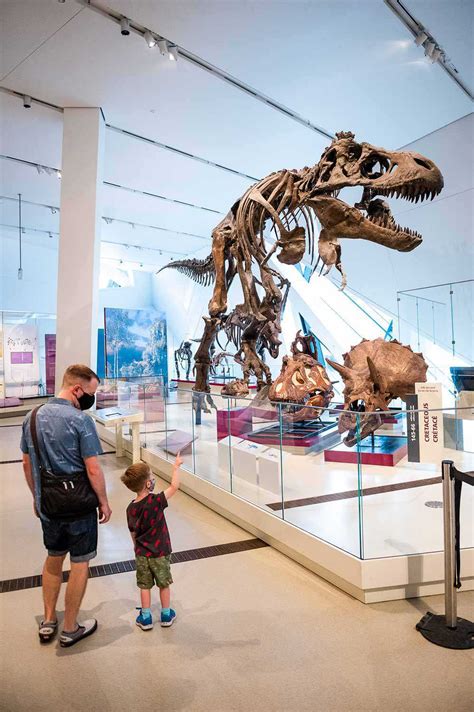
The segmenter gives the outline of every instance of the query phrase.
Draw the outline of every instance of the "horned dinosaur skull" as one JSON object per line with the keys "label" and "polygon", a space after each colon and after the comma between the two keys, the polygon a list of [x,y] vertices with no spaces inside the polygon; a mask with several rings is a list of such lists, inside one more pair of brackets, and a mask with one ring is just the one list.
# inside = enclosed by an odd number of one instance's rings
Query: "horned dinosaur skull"
{"label": "horned dinosaur skull", "polygon": [[[398,225],[391,214],[390,205],[382,198],[387,197],[403,198],[416,203],[429,197],[433,199],[443,189],[443,177],[433,161],[417,153],[402,151],[391,151],[375,147],[368,143],[357,143],[352,132],[340,132],[323,154],[318,164],[308,172],[300,188],[301,193],[306,195],[306,201],[314,209],[323,228],[319,242],[319,252],[325,264],[340,266],[340,248],[337,238],[354,238],[365,239],[403,252],[413,250],[422,242],[422,236],[414,230]],[[363,190],[361,200],[351,207],[338,197],[341,188],[361,186]]]}
{"label": "horned dinosaur skull", "polygon": [[[292,356],[285,356],[282,361],[281,373],[270,387],[268,395],[271,401],[291,403],[291,408],[285,410],[285,417],[294,421],[313,419],[317,418],[322,410],[328,406],[334,394],[330,380],[324,368],[311,353],[315,353],[314,337],[303,337],[299,331],[291,347]],[[304,408],[292,408],[297,404],[301,404]]]}
{"label": "horned dinosaur skull", "polygon": [[414,392],[414,383],[425,382],[428,366],[421,353],[414,353],[410,346],[405,346],[396,340],[386,341],[380,337],[371,341],[364,339],[343,355],[344,366],[327,359],[328,363],[341,374],[344,382],[344,410],[339,419],[338,428],[340,433],[348,433],[344,439],[346,445],[351,446],[379,428],[382,421],[376,411],[386,411],[391,401],[397,398],[405,399],[406,395]]}

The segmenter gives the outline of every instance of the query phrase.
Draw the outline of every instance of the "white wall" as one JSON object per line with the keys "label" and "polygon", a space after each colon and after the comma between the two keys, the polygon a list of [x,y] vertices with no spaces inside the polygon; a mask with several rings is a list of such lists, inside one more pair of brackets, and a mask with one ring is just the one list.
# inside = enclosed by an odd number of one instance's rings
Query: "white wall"
{"label": "white wall", "polygon": [[99,290],[99,317],[98,328],[104,328],[104,308],[137,309],[148,308],[153,305],[151,285],[151,273],[137,271],[133,273],[134,286],[126,287],[120,287],[103,289]]}
{"label": "white wall", "polygon": [[17,276],[19,263],[18,248],[18,235],[16,231],[0,228],[0,310],[38,312],[56,314],[57,273],[57,238],[39,237],[30,234],[22,235],[22,253],[23,279],[19,281]]}
{"label": "white wall", "polygon": [[442,193],[432,202],[415,204],[401,200],[389,200],[396,221],[420,232],[423,236],[423,242],[414,252],[400,253],[363,241],[342,240],[342,261],[348,275],[348,284],[391,311],[396,311],[396,291],[473,278],[474,253],[473,230],[473,156],[474,114],[470,114],[402,148],[419,153],[435,161],[443,174],[445,183]]}

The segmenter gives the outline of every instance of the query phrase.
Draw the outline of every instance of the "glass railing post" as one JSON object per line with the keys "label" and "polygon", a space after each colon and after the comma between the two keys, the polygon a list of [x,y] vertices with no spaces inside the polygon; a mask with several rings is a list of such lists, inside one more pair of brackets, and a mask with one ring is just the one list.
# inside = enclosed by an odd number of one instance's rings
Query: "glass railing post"
{"label": "glass railing post", "polygon": [[279,429],[280,451],[280,477],[281,499],[281,514],[283,521],[285,518],[285,513],[284,490],[283,467],[283,433],[282,410],[282,404],[278,404],[279,420]]}
{"label": "glass railing post", "polygon": [[362,560],[364,557],[364,549],[363,526],[363,500],[362,477],[361,446],[360,448],[361,430],[360,416],[357,412],[356,417],[356,428],[357,450],[357,475],[358,485],[357,489],[358,495],[358,524],[359,546],[359,555]]}
{"label": "glass railing post", "polygon": [[[201,394],[197,394],[193,391],[191,391],[191,415],[192,437],[192,441],[191,445],[192,449],[192,470],[194,474],[196,471],[196,458],[195,445],[196,441],[195,430],[195,421],[194,423],[195,412],[197,416],[198,403],[198,399]],[[196,419],[196,426],[197,424],[197,417]]]}
{"label": "glass railing post", "polygon": [[451,335],[452,351],[453,357],[455,354],[455,338],[454,315],[453,296],[454,292],[452,283],[449,286],[450,292],[449,290],[450,300],[450,309],[451,331]]}
{"label": "glass railing post", "polygon": [[227,421],[228,435],[227,433],[228,441],[228,450],[229,456],[228,460],[229,468],[229,484],[230,492],[233,493],[233,481],[232,458],[232,450],[231,427],[231,399],[226,397],[227,407]]}

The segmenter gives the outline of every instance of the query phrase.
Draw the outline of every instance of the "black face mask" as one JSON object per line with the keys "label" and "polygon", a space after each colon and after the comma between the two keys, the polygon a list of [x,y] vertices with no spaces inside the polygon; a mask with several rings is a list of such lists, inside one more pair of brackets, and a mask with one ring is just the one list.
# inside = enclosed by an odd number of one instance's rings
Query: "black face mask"
{"label": "black face mask", "polygon": [[95,396],[84,392],[82,396],[77,398],[79,405],[81,411],[88,410],[94,405],[95,401]]}

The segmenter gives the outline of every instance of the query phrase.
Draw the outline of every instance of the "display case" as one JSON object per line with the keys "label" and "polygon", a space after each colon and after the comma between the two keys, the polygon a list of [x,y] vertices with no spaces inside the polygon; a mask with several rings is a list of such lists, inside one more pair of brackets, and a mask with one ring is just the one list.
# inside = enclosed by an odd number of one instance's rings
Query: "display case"
{"label": "display case", "polygon": [[[394,408],[378,415],[380,422],[373,434],[361,439],[366,414],[354,413],[353,426],[356,442],[347,446],[339,427],[342,406],[315,411],[302,422],[294,421],[299,404],[254,403],[253,398],[232,398],[178,389],[169,391],[158,380],[152,384],[118,382],[114,384],[117,404],[144,413],[140,433],[142,450],[170,463],[180,451],[184,461],[183,467],[191,474],[361,560],[384,558],[442,551],[441,460],[451,459],[460,470],[474,470],[474,412],[472,408]],[[463,496],[461,524],[461,547],[474,547],[474,532],[472,519],[473,493],[468,488]],[[112,384],[99,388],[98,409],[102,392]],[[126,427],[123,438],[130,437]]]}
{"label": "display case", "polygon": [[55,388],[56,330],[56,315],[27,312],[18,312],[2,311],[0,315],[0,405],[9,406],[18,405],[24,398],[34,398],[54,394]]}

